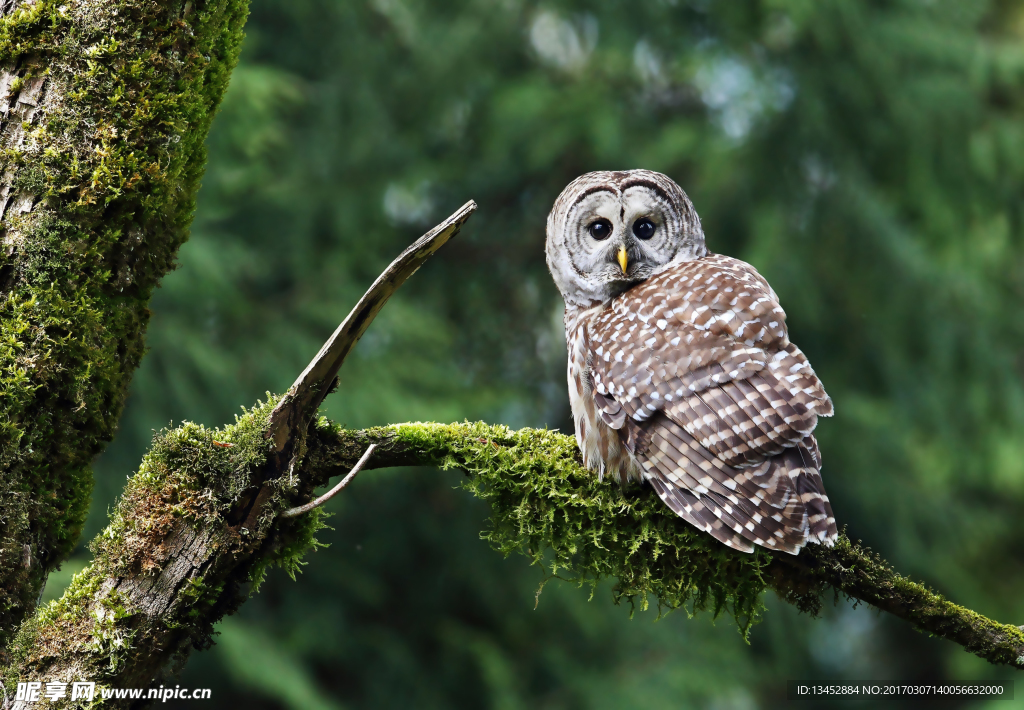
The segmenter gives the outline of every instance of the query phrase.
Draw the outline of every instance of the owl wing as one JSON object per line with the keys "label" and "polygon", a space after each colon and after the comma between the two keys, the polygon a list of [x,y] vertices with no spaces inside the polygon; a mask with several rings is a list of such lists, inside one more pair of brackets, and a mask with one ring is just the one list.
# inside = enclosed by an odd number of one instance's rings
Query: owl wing
{"label": "owl wing", "polygon": [[802,352],[788,340],[784,313],[770,287],[750,265],[727,257],[713,255],[672,267],[616,298],[609,309],[588,324],[594,401],[602,420],[618,433],[661,498],[680,516],[734,548],[750,551],[753,543],[795,553],[809,540],[826,543],[836,536],[834,518],[820,479],[820,456],[812,432],[819,416],[832,415],[832,404]]}

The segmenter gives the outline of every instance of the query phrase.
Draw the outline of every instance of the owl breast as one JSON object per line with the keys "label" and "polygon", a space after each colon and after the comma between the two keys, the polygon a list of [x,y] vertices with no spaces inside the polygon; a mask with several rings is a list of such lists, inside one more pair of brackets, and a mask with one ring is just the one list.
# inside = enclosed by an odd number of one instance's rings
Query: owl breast
{"label": "owl breast", "polygon": [[591,353],[587,329],[588,321],[606,307],[602,305],[584,310],[567,309],[566,320],[568,357],[567,372],[568,388],[576,438],[582,454],[585,467],[597,473],[600,480],[607,474],[620,484],[632,479],[640,481],[642,469],[632,453],[626,448],[618,431],[608,426],[601,417],[595,404],[593,385],[593,375],[590,367]]}

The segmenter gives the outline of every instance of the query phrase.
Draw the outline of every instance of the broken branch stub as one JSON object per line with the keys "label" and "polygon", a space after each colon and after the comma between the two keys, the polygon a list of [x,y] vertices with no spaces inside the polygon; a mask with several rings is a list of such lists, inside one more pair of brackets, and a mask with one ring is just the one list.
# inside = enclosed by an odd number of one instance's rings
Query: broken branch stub
{"label": "broken branch stub", "polygon": [[327,393],[348,354],[387,301],[407,279],[415,273],[423,263],[454,236],[478,206],[471,200],[407,248],[376,280],[298,378],[273,411],[266,437],[273,442],[273,457],[277,459],[280,474],[288,467],[293,457],[295,439],[305,431]]}

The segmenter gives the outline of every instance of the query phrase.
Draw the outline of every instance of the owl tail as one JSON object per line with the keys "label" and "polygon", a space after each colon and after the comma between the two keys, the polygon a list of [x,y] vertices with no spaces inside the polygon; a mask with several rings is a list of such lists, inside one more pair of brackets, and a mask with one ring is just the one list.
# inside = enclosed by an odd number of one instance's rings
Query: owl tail
{"label": "owl tail", "polygon": [[660,419],[649,431],[650,439],[636,452],[645,476],[662,500],[680,517],[732,548],[752,553],[754,544],[796,555],[807,543],[832,545],[838,533],[830,503],[824,492],[819,470],[820,459],[812,436],[755,466],[741,468],[730,466],[708,452],[680,426],[667,418]]}

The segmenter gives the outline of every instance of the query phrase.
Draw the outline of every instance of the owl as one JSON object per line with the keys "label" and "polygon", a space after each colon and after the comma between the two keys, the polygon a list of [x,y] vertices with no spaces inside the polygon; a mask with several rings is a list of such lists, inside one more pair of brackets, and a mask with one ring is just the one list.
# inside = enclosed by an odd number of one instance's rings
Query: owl
{"label": "owl", "polygon": [[587,173],[569,184],[557,199],[546,222],[546,262],[565,303],[564,320],[568,353],[568,386],[576,436],[586,467],[603,479],[606,474],[623,484],[631,480],[646,481],[677,515],[732,548],[752,553],[754,544],[796,555],[806,543],[832,545],[838,532],[820,474],[821,456],[813,432],[819,416],[832,416],[834,406],[801,350],[788,339],[784,312],[772,287],[749,263],[707,251],[699,218],[684,191],[666,175],[646,170]]}

